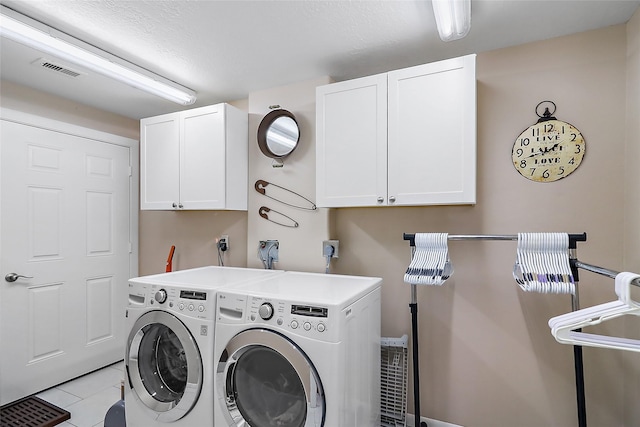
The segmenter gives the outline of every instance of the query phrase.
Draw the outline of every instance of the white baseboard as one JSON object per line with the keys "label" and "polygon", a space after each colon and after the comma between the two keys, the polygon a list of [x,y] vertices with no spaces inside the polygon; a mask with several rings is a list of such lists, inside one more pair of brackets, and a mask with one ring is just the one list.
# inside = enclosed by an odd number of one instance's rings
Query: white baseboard
{"label": "white baseboard", "polygon": [[[421,422],[426,422],[428,427],[464,427],[459,425],[446,422],[438,420],[436,420],[420,416]],[[414,414],[406,414],[406,427],[414,427],[415,423],[415,419]]]}

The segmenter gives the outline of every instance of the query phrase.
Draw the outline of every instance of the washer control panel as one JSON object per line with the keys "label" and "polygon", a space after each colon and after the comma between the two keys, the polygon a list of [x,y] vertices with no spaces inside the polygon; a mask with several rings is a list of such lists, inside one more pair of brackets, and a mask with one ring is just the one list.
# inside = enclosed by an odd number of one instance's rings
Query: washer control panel
{"label": "washer control panel", "polygon": [[329,310],[327,307],[308,305],[296,304],[268,298],[253,296],[249,296],[247,307],[246,320],[252,323],[275,325],[296,333],[302,335],[328,339],[332,333],[330,325]]}
{"label": "washer control panel", "polygon": [[129,307],[142,306],[153,307],[167,311],[180,313],[191,317],[203,319],[212,319],[215,314],[214,311],[215,300],[213,291],[205,290],[197,290],[159,285],[149,285],[143,284],[129,283]]}

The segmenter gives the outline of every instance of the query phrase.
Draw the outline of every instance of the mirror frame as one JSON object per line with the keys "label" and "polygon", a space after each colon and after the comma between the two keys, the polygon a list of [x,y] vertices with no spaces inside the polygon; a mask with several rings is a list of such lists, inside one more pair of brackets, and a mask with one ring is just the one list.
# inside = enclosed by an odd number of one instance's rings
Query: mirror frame
{"label": "mirror frame", "polygon": [[[264,116],[258,128],[257,137],[258,145],[262,153],[266,156],[275,159],[283,159],[292,153],[298,146],[300,138],[300,130],[299,125],[294,115],[289,111],[282,109],[276,109]],[[274,122],[281,117],[288,117],[294,121],[298,130],[298,137],[293,148],[287,153],[283,155],[279,155],[272,152],[269,147],[267,141],[267,133]]]}

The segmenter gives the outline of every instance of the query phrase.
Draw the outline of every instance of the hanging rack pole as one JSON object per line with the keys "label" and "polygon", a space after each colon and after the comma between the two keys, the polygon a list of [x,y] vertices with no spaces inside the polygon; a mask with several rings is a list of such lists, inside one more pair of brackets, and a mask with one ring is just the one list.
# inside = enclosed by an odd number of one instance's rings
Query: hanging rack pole
{"label": "hanging rack pole", "polygon": [[[518,235],[458,235],[448,234],[448,240],[483,240],[506,241],[518,241]],[[586,241],[586,233],[581,233],[579,234],[569,234],[570,246],[572,242],[582,241]],[[403,239],[410,241],[410,246],[415,246],[415,233],[403,233]],[[575,243],[573,245],[575,248]]]}
{"label": "hanging rack pole", "polygon": [[[412,337],[412,355],[413,373],[414,395],[414,427],[421,427],[420,417],[420,401],[419,378],[419,361],[418,338],[418,315],[417,292],[417,285],[411,283],[411,301],[409,305],[411,315]],[[411,246],[411,258],[413,258],[415,250],[415,246]]]}
{"label": "hanging rack pole", "polygon": [[[592,272],[615,279],[615,278],[620,272],[613,270],[589,264],[576,260],[575,261],[576,268],[580,268]],[[636,278],[631,281],[631,285],[640,287],[640,278]]]}
{"label": "hanging rack pole", "polygon": [[[574,367],[576,391],[576,399],[578,422],[579,427],[587,427],[586,401],[584,375],[583,346],[573,345],[574,361]],[[571,295],[572,307],[572,311],[576,311],[580,309],[579,298],[579,279],[578,268],[576,264],[577,258],[577,243],[570,240],[569,259],[570,267],[574,278],[575,288],[574,294]]]}

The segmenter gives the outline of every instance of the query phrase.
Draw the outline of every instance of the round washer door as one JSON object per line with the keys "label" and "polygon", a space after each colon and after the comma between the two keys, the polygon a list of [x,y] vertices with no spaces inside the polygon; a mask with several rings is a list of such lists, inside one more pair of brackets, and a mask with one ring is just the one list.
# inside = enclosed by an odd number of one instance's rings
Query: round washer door
{"label": "round washer door", "polygon": [[202,388],[203,372],[201,355],[193,336],[182,322],[172,314],[162,311],[151,311],[141,316],[135,323],[128,337],[125,359],[127,373],[132,390],[150,413],[152,418],[165,422],[172,422],[181,418],[189,412],[195,404]]}
{"label": "round washer door", "polygon": [[324,425],[325,413],[324,393],[318,374],[306,354],[292,341],[279,333],[264,329],[252,329],[241,332],[229,341],[218,363],[217,372],[218,391],[224,396],[225,407],[221,408],[230,426],[273,427],[320,427]]}

